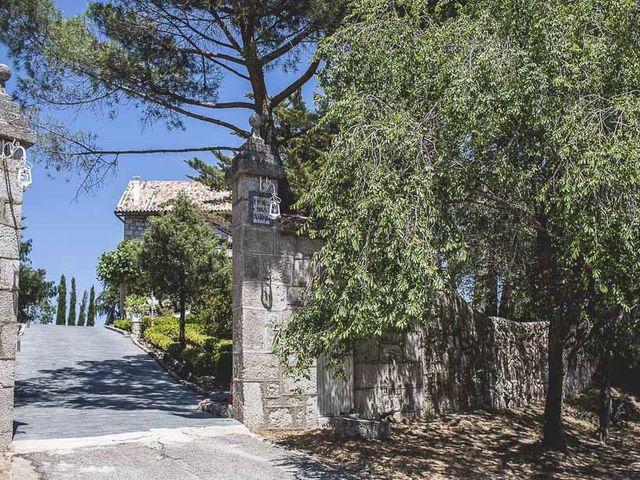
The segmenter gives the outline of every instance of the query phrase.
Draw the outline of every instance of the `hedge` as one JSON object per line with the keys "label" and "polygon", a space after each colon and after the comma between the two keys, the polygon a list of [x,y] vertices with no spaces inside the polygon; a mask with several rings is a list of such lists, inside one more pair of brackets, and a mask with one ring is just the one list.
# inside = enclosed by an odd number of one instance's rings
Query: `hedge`
{"label": "hedge", "polygon": [[143,336],[148,342],[169,355],[184,362],[191,373],[202,375],[213,375],[220,384],[227,385],[231,377],[231,358],[232,341],[227,339],[220,339],[204,334],[203,324],[195,323],[186,323],[185,328],[185,333],[187,344],[186,348],[181,351],[178,341],[179,337],[179,319],[172,317],[157,317],[153,319],[145,317],[142,322]]}
{"label": "hedge", "polygon": [[118,329],[123,330],[130,333],[132,332],[132,324],[131,320],[127,319],[117,319],[113,321],[113,326]]}

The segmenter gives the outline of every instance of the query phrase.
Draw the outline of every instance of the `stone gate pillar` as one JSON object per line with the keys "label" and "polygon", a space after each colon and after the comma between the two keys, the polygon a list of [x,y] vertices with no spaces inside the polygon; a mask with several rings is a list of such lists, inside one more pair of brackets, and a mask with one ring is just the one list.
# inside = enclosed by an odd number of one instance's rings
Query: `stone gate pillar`
{"label": "stone gate pillar", "polygon": [[33,133],[27,127],[27,121],[6,91],[5,84],[12,74],[8,67],[0,64],[0,145],[3,153],[0,157],[1,178],[0,183],[0,448],[7,448],[12,440],[15,372],[15,360],[18,328],[17,317],[20,232],[22,209],[22,190],[18,183],[18,158],[11,154],[18,142],[21,147],[28,148],[33,144]]}
{"label": "stone gate pillar", "polygon": [[[316,426],[318,421],[317,396],[317,384],[314,371],[311,379],[301,384],[295,384],[283,375],[283,370],[276,355],[271,352],[275,332],[287,319],[299,302],[300,292],[304,285],[309,256],[317,249],[317,243],[303,237],[298,237],[283,227],[282,219],[274,219],[269,217],[269,199],[278,186],[278,180],[284,179],[284,169],[261,138],[254,133],[234,159],[226,177],[233,189],[232,223],[233,255],[233,375],[234,383],[233,416],[253,430],[260,428],[306,428]],[[258,125],[254,117],[251,122],[255,130]]]}

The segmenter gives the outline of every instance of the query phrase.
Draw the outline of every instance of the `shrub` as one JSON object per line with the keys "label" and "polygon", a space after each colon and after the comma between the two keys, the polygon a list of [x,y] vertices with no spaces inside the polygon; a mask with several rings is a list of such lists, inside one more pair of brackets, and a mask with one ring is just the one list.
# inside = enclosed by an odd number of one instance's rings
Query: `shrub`
{"label": "shrub", "polygon": [[159,349],[168,352],[170,348],[175,342],[173,338],[164,334],[163,333],[152,328],[148,328],[143,335],[144,339],[146,340],[154,346]]}
{"label": "shrub", "polygon": [[157,348],[165,352],[172,357],[180,360],[184,363],[188,371],[197,375],[213,375],[220,384],[227,385],[231,377],[232,341],[227,339],[221,339],[205,334],[205,326],[200,323],[195,323],[192,318],[188,319],[185,331],[187,343],[187,348],[181,350],[178,342],[179,328],[179,322],[177,318],[171,317],[157,317],[153,319],[147,317],[142,320],[143,335],[146,340]]}
{"label": "shrub", "polygon": [[127,319],[117,319],[113,321],[113,326],[121,330],[123,330],[127,332],[131,332],[132,330],[132,324],[131,320]]}

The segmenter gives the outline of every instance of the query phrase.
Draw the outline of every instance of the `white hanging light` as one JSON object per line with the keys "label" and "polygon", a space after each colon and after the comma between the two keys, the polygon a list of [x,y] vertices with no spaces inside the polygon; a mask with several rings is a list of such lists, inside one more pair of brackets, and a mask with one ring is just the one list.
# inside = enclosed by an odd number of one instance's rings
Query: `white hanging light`
{"label": "white hanging light", "polygon": [[274,192],[270,200],[269,217],[272,219],[276,219],[280,218],[281,215],[280,210],[280,206],[281,200]]}
{"label": "white hanging light", "polygon": [[32,164],[27,161],[27,156],[26,149],[18,143],[15,139],[13,142],[3,142],[2,149],[2,160],[14,160],[18,162],[17,167],[17,182],[20,188],[24,191],[32,185]]}
{"label": "white hanging light", "polygon": [[260,192],[267,192],[271,189],[271,196],[269,200],[269,210],[268,215],[270,219],[274,220],[280,218],[281,214],[280,207],[281,199],[277,196],[276,187],[274,182],[267,178],[260,177]]}

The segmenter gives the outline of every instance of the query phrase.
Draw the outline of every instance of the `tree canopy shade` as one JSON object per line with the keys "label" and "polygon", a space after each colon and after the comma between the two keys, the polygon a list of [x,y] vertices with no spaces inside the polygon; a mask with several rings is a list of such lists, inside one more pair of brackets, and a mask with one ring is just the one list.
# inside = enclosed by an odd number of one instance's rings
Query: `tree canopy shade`
{"label": "tree canopy shade", "polygon": [[408,328],[415,322],[426,323],[440,291],[454,291],[481,273],[492,272],[508,294],[512,318],[550,320],[548,384],[544,436],[547,446],[563,450],[562,417],[563,351],[581,321],[617,308],[632,316],[637,310],[636,281],[640,272],[640,40],[638,3],[624,0],[528,1],[484,0],[457,7],[444,17],[422,0],[362,0],[354,2],[351,18],[320,48],[327,65],[321,74],[322,85],[331,102],[328,114],[340,130],[312,190],[302,198],[318,221],[310,233],[326,240],[316,257],[317,273],[307,306],[298,313],[277,340],[280,354],[302,370],[321,352],[338,359],[356,338],[376,335],[389,328]]}
{"label": "tree canopy shade", "polygon": [[[90,2],[84,15],[64,19],[50,0],[7,0],[0,5],[0,41],[8,46],[10,55],[26,74],[19,89],[23,99],[29,104],[69,107],[105,109],[115,115],[118,105],[125,103],[141,108],[143,122],[165,121],[170,128],[181,128],[186,117],[224,128],[241,137],[249,136],[246,129],[225,119],[225,111],[239,109],[254,111],[263,117],[262,135],[268,143],[275,144],[272,115],[275,108],[304,85],[315,73],[319,65],[318,59],[311,59],[288,84],[279,90],[269,90],[269,73],[279,71],[293,71],[317,40],[331,33],[342,17],[347,0],[281,0],[205,1],[113,0],[105,2]],[[86,132],[71,132],[55,122],[46,123],[40,118],[35,125],[44,136],[41,140],[46,156],[57,166],[79,166],[91,171],[93,181],[101,180],[104,169],[116,161],[119,154],[160,152],[155,150],[133,149],[126,146],[117,150],[99,148],[94,135]],[[228,101],[220,100],[220,89],[225,77],[240,85],[245,85],[244,93]],[[234,149],[224,145],[191,145],[162,151],[216,151]]]}
{"label": "tree canopy shade", "polygon": [[228,262],[225,246],[217,239],[197,208],[185,194],[181,193],[175,202],[171,212],[150,219],[150,228],[145,232],[143,247],[141,253],[141,261],[154,291],[173,301],[180,314],[180,328],[179,343],[182,348],[186,347],[185,331],[186,311],[188,307],[194,306],[196,301],[213,292],[219,291],[226,292],[228,288]]}

